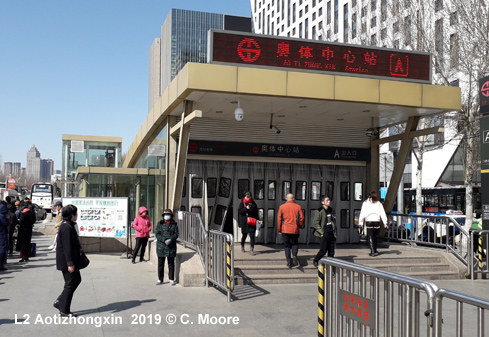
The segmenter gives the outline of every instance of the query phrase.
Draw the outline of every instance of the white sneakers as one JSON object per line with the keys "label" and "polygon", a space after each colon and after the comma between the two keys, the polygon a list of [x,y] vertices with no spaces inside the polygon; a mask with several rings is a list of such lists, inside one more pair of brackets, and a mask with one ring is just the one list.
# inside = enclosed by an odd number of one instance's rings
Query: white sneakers
{"label": "white sneakers", "polygon": [[47,248],[50,250],[52,250],[56,248],[54,247],[56,246],[52,245]]}
{"label": "white sneakers", "polygon": [[[178,283],[174,280],[170,280],[171,287],[172,286],[173,286],[177,284]],[[157,280],[156,285],[160,285],[163,284],[163,281],[159,280]]]}

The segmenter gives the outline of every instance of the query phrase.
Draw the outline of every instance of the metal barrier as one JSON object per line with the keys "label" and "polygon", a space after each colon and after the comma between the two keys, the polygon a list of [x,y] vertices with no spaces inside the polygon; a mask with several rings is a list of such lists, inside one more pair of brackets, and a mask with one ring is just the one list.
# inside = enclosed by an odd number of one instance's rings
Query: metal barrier
{"label": "metal barrier", "polygon": [[[485,329],[484,322],[484,310],[489,309],[489,302],[443,289],[439,289],[434,283],[399,274],[381,270],[336,259],[327,257],[320,260],[318,270],[318,336],[335,336],[416,337],[422,336],[433,337],[442,337],[442,322],[446,331],[455,332],[457,337],[463,337],[464,322],[471,327],[477,327],[478,336],[484,336]],[[456,308],[453,312],[444,310],[442,303],[446,299],[455,300]],[[472,316],[463,315],[463,305],[477,311],[476,319]]]}
{"label": "metal barrier", "polygon": [[186,212],[180,212],[178,221],[179,231],[179,241],[186,247],[188,246],[196,250],[200,257],[205,271],[206,281],[206,286],[209,286],[209,281],[217,287],[227,292],[228,301],[231,301],[231,293],[234,288],[234,243],[233,236],[230,234],[214,230],[207,231],[204,226],[200,215],[196,213]]}
{"label": "metal barrier", "polygon": [[228,301],[231,301],[231,293],[234,289],[234,244],[233,236],[230,234],[210,229],[208,237],[208,249],[206,253],[207,257],[206,260],[209,262],[206,267],[206,286],[210,280],[213,284],[217,287],[227,292]]}
{"label": "metal barrier", "polygon": [[403,242],[407,242],[414,245],[428,246],[442,248],[456,256],[459,260],[467,266],[470,264],[470,243],[471,241],[469,232],[449,216],[438,216],[407,214],[389,214],[388,216],[390,225],[386,235],[388,240]]}
{"label": "metal barrier", "polygon": [[204,266],[206,265],[206,255],[205,253],[207,250],[206,246],[208,241],[207,238],[208,235],[203,224],[200,214],[196,213],[186,212],[179,212],[179,218],[177,222],[179,229],[179,236],[178,241],[182,243],[184,247],[189,246],[196,250],[199,255]]}
{"label": "metal barrier", "polygon": [[487,262],[487,255],[486,255],[489,250],[489,230],[476,230],[471,232],[470,248],[469,269],[472,281],[474,279],[476,274],[489,274],[489,266]]}

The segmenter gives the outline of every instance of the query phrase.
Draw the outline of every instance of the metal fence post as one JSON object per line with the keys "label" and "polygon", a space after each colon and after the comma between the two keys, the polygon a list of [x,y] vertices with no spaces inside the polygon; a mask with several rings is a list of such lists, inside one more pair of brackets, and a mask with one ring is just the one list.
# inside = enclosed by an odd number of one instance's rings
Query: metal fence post
{"label": "metal fence post", "polygon": [[324,277],[325,266],[322,262],[318,268],[318,337],[323,337],[324,335],[324,319],[325,315],[324,310],[324,297],[325,293],[324,290],[325,286]]}

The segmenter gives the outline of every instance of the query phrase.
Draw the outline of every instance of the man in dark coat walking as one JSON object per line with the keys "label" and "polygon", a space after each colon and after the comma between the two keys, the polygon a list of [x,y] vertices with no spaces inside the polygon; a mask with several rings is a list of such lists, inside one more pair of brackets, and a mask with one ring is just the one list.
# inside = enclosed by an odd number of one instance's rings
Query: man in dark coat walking
{"label": "man in dark coat walking", "polygon": [[19,221],[19,232],[18,239],[20,242],[21,261],[20,259],[19,262],[27,262],[31,248],[31,242],[33,227],[36,220],[35,215],[27,203],[22,203],[20,209],[21,209],[21,213]]}
{"label": "man in dark coat walking", "polygon": [[244,199],[240,202],[238,210],[238,224],[241,229],[242,235],[241,244],[241,248],[242,252],[245,252],[245,241],[249,233],[250,239],[250,248],[251,246],[250,254],[255,256],[254,247],[255,241],[256,221],[258,218],[258,209],[256,204],[253,200],[250,192],[245,192]]}

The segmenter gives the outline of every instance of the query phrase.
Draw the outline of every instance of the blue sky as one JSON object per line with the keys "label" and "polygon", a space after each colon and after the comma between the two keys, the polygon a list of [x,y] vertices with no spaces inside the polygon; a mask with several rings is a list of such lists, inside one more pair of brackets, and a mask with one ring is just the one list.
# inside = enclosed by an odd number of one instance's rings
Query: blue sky
{"label": "blue sky", "polygon": [[27,151],[35,144],[43,159],[52,158],[55,162],[55,169],[61,169],[62,134],[117,136],[123,138],[123,152],[128,149],[147,114],[148,88],[148,61],[149,49],[154,39],[161,36],[160,28],[171,8],[177,8],[244,16],[250,16],[250,0],[209,0],[205,1],[189,0],[172,1],[162,0],[86,0],[82,1],[66,0],[3,0],[0,9],[0,103],[1,129],[0,154],[3,162],[21,162],[25,168]]}

